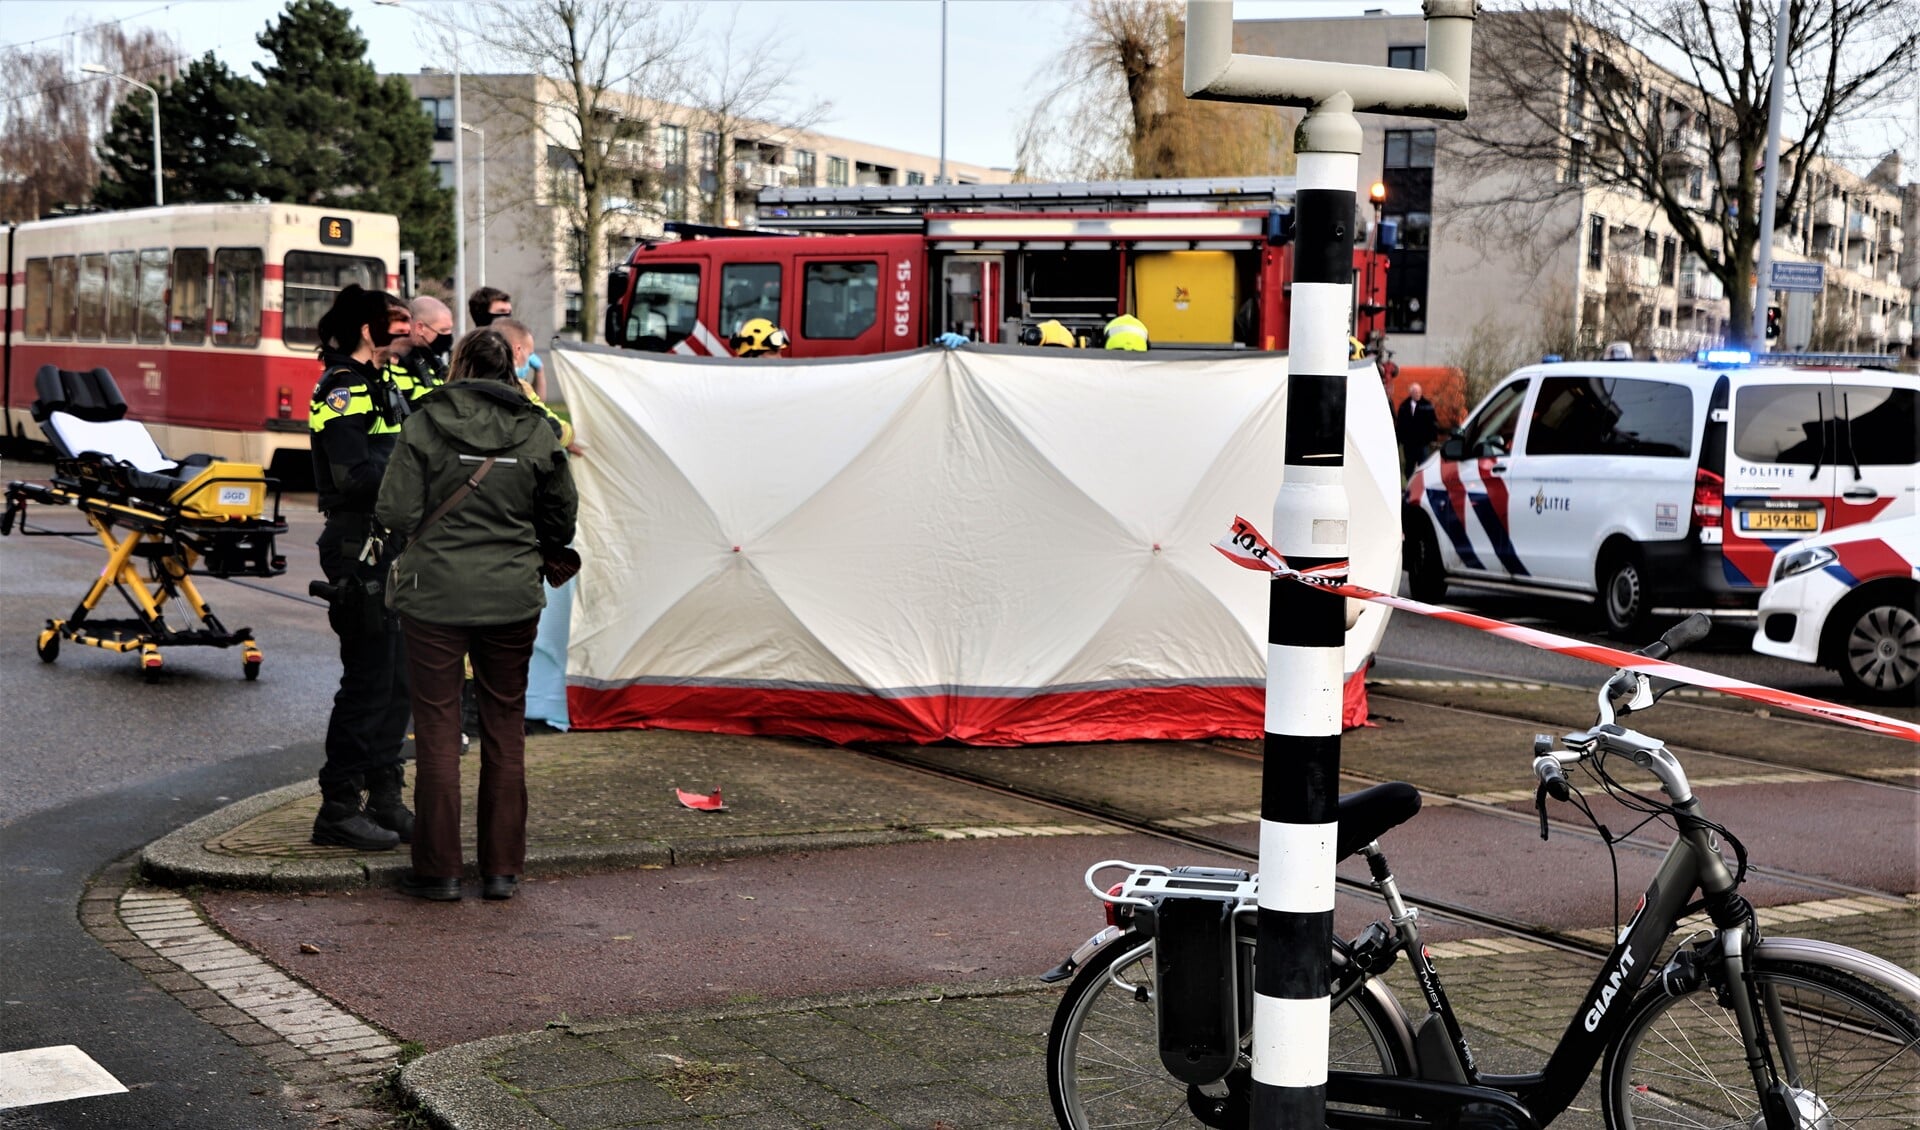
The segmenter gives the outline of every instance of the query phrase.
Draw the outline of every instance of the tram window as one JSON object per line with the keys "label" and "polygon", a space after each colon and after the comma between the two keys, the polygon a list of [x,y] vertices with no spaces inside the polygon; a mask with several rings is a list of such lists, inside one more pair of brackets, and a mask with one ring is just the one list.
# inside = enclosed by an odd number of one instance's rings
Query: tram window
{"label": "tram window", "polygon": [[105,254],[90,254],[80,256],[77,291],[77,340],[97,341],[103,336],[105,320],[106,258]]}
{"label": "tram window", "polygon": [[816,340],[849,339],[858,337],[872,327],[877,317],[879,264],[875,261],[815,262],[805,266],[802,336]]}
{"label": "tram window", "polygon": [[233,347],[253,347],[259,344],[261,329],[261,305],[263,254],[258,248],[219,249],[215,254],[212,336],[215,345]]}
{"label": "tram window", "polygon": [[179,248],[173,252],[172,287],[168,327],[173,344],[200,344],[204,339],[206,329],[208,252],[200,248]]}
{"label": "tram window", "polygon": [[168,282],[168,252],[164,249],[147,249],[139,252],[138,304],[137,335],[139,341],[151,343],[164,342],[166,333],[166,293]]}
{"label": "tram window", "polygon": [[52,287],[48,337],[57,340],[69,340],[73,335],[75,316],[75,296],[77,280],[77,260],[72,256],[62,256],[51,259]]}
{"label": "tram window", "polygon": [[106,338],[111,341],[130,341],[133,336],[138,279],[136,271],[136,253],[131,251],[114,252],[109,255],[106,304]]}
{"label": "tram window", "polygon": [[25,336],[32,339],[45,339],[49,330],[49,294],[51,287],[50,267],[47,258],[28,259],[25,271],[25,308],[24,331]]}
{"label": "tram window", "polygon": [[380,259],[319,252],[291,251],[284,259],[283,302],[283,341],[289,345],[318,345],[317,323],[331,306],[338,291],[351,283],[370,289],[384,289],[386,264]]}
{"label": "tram window", "polygon": [[764,318],[778,325],[781,282],[781,266],[776,263],[733,263],[722,267],[720,337],[728,337],[753,318]]}

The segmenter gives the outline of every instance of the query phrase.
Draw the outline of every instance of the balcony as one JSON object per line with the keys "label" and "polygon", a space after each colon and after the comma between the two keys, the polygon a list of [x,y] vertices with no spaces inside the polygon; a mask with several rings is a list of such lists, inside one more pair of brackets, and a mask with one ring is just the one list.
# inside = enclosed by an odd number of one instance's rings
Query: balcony
{"label": "balcony", "polygon": [[1904,242],[1904,232],[1900,225],[1890,217],[1882,220],[1879,229],[1879,241],[1896,251],[1901,250]]}
{"label": "balcony", "polygon": [[1843,223],[1846,217],[1845,201],[1838,197],[1829,197],[1811,204],[1811,220],[1814,227],[1838,227]]}
{"label": "balcony", "polygon": [[1877,234],[1877,226],[1871,223],[1868,216],[1861,213],[1849,213],[1846,222],[1846,237],[1849,242],[1872,240]]}
{"label": "balcony", "polygon": [[1703,302],[1719,301],[1725,298],[1724,285],[1718,277],[1704,267],[1683,268],[1679,277],[1679,294],[1682,299]]}
{"label": "balcony", "polygon": [[1706,166],[1706,140],[1700,132],[1688,126],[1678,126],[1666,131],[1662,156],[1663,168],[1670,170]]}
{"label": "balcony", "polygon": [[1889,329],[1889,342],[1903,346],[1910,345],[1914,339],[1914,327],[1910,318],[1904,317],[1893,322]]}
{"label": "balcony", "polygon": [[1902,282],[1899,270],[1896,268],[1886,270],[1882,278],[1883,283],[1888,286],[1894,288],[1902,288]]}
{"label": "balcony", "polygon": [[1886,315],[1876,312],[1863,317],[1860,322],[1860,335],[1865,338],[1878,339],[1886,336],[1888,329],[1888,320]]}
{"label": "balcony", "polygon": [[787,186],[796,183],[797,171],[794,166],[756,161],[735,161],[732,170],[733,183],[738,188],[756,189]]}

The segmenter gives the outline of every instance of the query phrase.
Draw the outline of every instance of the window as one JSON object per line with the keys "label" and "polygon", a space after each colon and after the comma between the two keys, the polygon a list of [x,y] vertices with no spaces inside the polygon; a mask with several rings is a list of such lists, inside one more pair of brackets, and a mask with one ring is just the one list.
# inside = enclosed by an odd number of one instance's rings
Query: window
{"label": "window", "polygon": [[1704,171],[1697,167],[1689,171],[1687,192],[1689,199],[1697,201],[1703,198],[1704,192]]}
{"label": "window", "polygon": [[1674,310],[1667,308],[1660,308],[1657,313],[1657,325],[1662,328],[1671,328],[1674,323]]}
{"label": "window", "polygon": [[847,158],[830,156],[828,159],[827,186],[845,186],[849,184],[849,163]]}
{"label": "window", "polygon": [[1565,179],[1565,183],[1579,183],[1585,176],[1588,159],[1588,147],[1586,141],[1575,139],[1570,142],[1568,160]]}
{"label": "window", "polygon": [[719,335],[729,337],[746,322],[755,318],[765,318],[778,324],[780,317],[781,267],[774,263],[737,263],[724,266],[721,275],[721,306]]}
{"label": "window", "polygon": [[1677,243],[1674,237],[1669,236],[1664,239],[1662,247],[1661,260],[1661,277],[1665,285],[1676,285],[1678,277],[1677,260]]}
{"label": "window", "polygon": [[1419,70],[1425,70],[1425,45],[1414,45],[1412,46],[1389,46],[1387,54],[1387,64],[1388,68]]}
{"label": "window", "polygon": [[88,254],[80,257],[76,297],[78,308],[76,340],[98,341],[103,337],[105,324],[106,259],[105,254]]}
{"label": "window", "polygon": [[453,139],[454,120],[454,101],[450,98],[423,97],[418,100],[422,110],[434,124],[434,141],[445,141]]}
{"label": "window", "polygon": [[818,182],[817,153],[807,150],[797,150],[794,154],[794,162],[796,171],[795,178],[796,185],[806,187],[816,186]]}
{"label": "window", "polygon": [[663,164],[669,168],[681,168],[687,165],[687,133],[684,126],[664,124],[660,128]]}
{"label": "window", "polygon": [[684,221],[687,217],[685,188],[679,182],[672,182],[663,186],[661,197],[662,212],[667,220]]}
{"label": "window", "polygon": [[1384,152],[1383,167],[1388,169],[1407,168],[1432,168],[1434,164],[1435,131],[1431,129],[1418,130],[1387,130],[1384,134]]}
{"label": "window", "polygon": [[1508,384],[1492,395],[1478,413],[1468,422],[1463,431],[1468,457],[1473,458],[1510,453],[1517,429],[1519,412],[1527,387],[1527,381],[1521,380]]}
{"label": "window", "polygon": [[1841,418],[1846,421],[1847,450],[1838,463],[1854,462],[1863,465],[1907,465],[1920,461],[1920,454],[1916,453],[1916,420],[1920,418],[1920,393],[1904,388],[1840,385],[1835,390]]}
{"label": "window", "polygon": [[1823,385],[1763,385],[1740,388],[1736,395],[1733,446],[1737,457],[1757,463],[1829,463],[1829,447],[1826,423],[1833,413],[1834,398],[1831,386]]}
{"label": "window", "polygon": [[28,338],[43,339],[48,335],[49,329],[51,274],[48,260],[43,257],[26,261],[25,278],[25,304],[24,333]]}
{"label": "window", "polygon": [[626,341],[638,349],[667,352],[692,333],[695,326],[701,269],[695,264],[649,267],[641,271],[633,286],[625,336]]}
{"label": "window", "polygon": [[206,329],[208,253],[205,249],[182,248],[174,250],[168,328],[171,340],[175,344],[201,344]]}
{"label": "window", "polygon": [[1427,212],[1410,212],[1398,218],[1398,250],[1430,250],[1432,215]]}
{"label": "window", "polygon": [[584,334],[583,311],[583,294],[579,291],[568,291],[564,297],[562,331],[577,334]]}
{"label": "window", "polygon": [[110,341],[130,341],[133,337],[138,288],[136,253],[132,251],[113,252],[109,255],[106,312],[106,338]]}
{"label": "window", "polygon": [[430,162],[440,187],[446,189],[454,188],[454,166],[452,161],[435,161]]}
{"label": "window", "polygon": [[1586,266],[1590,269],[1598,270],[1604,267],[1605,247],[1607,235],[1607,224],[1604,216],[1594,214],[1589,216],[1588,229],[1588,240]]}
{"label": "window", "polygon": [[284,286],[282,340],[289,345],[316,345],[319,340],[317,328],[319,319],[331,306],[338,291],[351,283],[370,289],[384,288],[385,264],[381,259],[319,252],[292,251],[286,255],[283,268]]}
{"label": "window", "polygon": [[700,168],[705,169],[715,168],[718,162],[719,148],[719,134],[714,131],[703,131],[699,134],[700,150]]}
{"label": "window", "polygon": [[1642,257],[1649,260],[1656,259],[1659,254],[1659,239],[1657,235],[1649,230],[1642,236],[1641,251]]}
{"label": "window", "polygon": [[1592,377],[1549,377],[1541,380],[1526,447],[1527,455],[1605,455],[1651,457],[1688,457],[1692,452],[1693,396],[1687,387],[1665,381]]}
{"label": "window", "polygon": [[166,329],[166,296],[168,281],[168,252],[164,248],[139,251],[138,308],[137,335],[140,342],[157,343],[164,341]]}
{"label": "window", "polygon": [[51,259],[51,304],[48,336],[54,339],[67,340],[73,336],[75,320],[75,304],[77,277],[77,260],[72,256],[63,256]]}
{"label": "window", "polygon": [[260,342],[263,253],[255,248],[217,250],[215,257],[212,334],[213,343],[218,346],[239,347],[256,347]]}
{"label": "window", "polygon": [[926,182],[924,173],[917,171],[908,171],[905,175],[905,183],[908,185],[924,185]]}
{"label": "window", "polygon": [[813,262],[805,266],[802,336],[814,339],[852,339],[867,331],[876,322],[879,266],[874,260],[848,262]]}

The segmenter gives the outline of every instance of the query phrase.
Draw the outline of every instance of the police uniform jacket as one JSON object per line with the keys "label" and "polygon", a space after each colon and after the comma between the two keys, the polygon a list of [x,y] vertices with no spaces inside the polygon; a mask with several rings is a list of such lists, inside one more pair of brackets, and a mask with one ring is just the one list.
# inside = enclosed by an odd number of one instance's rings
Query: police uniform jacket
{"label": "police uniform jacket", "polygon": [[328,514],[370,514],[409,404],[389,376],[370,362],[360,362],[344,355],[322,352],[323,371],[310,404],[309,422],[311,451],[319,509]]}
{"label": "police uniform jacket", "polygon": [[416,401],[446,382],[447,366],[445,360],[423,346],[416,345],[403,356],[394,358],[389,364],[388,371],[395,385],[409,402]]}

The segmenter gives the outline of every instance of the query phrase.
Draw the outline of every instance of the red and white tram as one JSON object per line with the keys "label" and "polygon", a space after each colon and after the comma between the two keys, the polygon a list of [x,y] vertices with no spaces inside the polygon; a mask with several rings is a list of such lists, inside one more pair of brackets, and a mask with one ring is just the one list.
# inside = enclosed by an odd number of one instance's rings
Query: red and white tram
{"label": "red and white tram", "polygon": [[392,289],[399,263],[398,221],[389,215],[287,204],[236,203],[186,205],[71,216],[18,224],[5,229],[7,309],[0,381],[9,440],[38,442],[41,433],[30,417],[36,370],[48,363],[73,371],[104,367],[114,375],[133,416],[146,424],[163,450],[175,455],[198,452],[265,466],[282,479],[307,478],[307,408],[316,377],[316,323],[339,289],[350,283]]}

